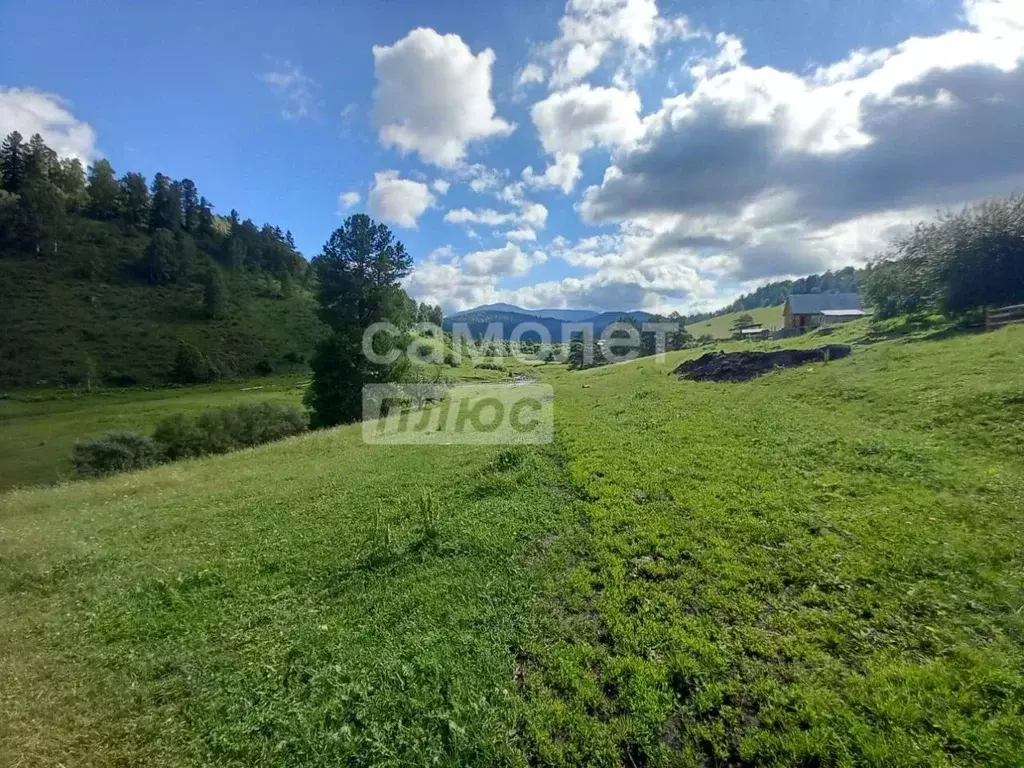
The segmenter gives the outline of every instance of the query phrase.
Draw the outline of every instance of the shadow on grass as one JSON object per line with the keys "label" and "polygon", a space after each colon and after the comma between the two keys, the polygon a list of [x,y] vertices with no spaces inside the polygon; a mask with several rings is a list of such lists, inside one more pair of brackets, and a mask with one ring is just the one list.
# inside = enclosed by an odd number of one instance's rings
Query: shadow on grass
{"label": "shadow on grass", "polygon": [[853,342],[859,345],[868,345],[891,341],[900,341],[907,343],[925,341],[940,341],[959,336],[979,334],[985,332],[984,326],[976,316],[966,316],[953,320],[937,315],[911,315],[888,321],[880,321],[871,327],[868,333]]}

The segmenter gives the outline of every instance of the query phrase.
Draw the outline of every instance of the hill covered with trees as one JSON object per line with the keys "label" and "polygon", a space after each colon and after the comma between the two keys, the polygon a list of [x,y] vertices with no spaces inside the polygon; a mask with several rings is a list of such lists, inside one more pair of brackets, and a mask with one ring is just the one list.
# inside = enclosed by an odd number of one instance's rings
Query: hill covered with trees
{"label": "hill covered with trees", "polygon": [[865,271],[856,269],[851,266],[834,272],[830,271],[794,280],[775,281],[761,286],[752,292],[741,296],[728,306],[712,312],[694,314],[687,317],[687,323],[697,323],[727,314],[783,305],[791,294],[837,293],[859,293],[865,276]]}
{"label": "hill covered with trees", "polygon": [[191,179],[175,180],[158,173],[149,183],[142,174],[129,172],[119,177],[110,163],[102,158],[86,170],[78,159],[58,157],[37,134],[27,142],[16,132],[5,137],[0,150],[0,387],[35,386],[146,385],[173,382],[187,383],[305,366],[325,329],[317,316],[308,261],[297,251],[290,233],[268,223],[260,227],[234,210],[219,216]]}

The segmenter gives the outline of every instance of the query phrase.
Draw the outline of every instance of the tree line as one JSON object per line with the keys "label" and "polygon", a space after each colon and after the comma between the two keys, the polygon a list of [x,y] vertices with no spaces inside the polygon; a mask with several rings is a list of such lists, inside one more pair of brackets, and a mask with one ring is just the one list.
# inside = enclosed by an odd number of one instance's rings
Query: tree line
{"label": "tree line", "polygon": [[874,260],[866,274],[865,296],[880,318],[924,312],[937,312],[952,316],[968,314],[988,306],[997,306],[1024,302],[1024,194],[1003,199],[991,200],[967,207],[958,213],[943,213],[936,221],[920,224],[909,234],[896,240],[889,249]]}
{"label": "tree line", "polygon": [[860,293],[865,272],[851,266],[840,270],[811,275],[800,279],[779,281],[768,283],[747,294],[741,296],[729,305],[713,312],[698,313],[690,315],[686,318],[687,323],[693,324],[726,314],[785,304],[790,294],[839,293]]}
{"label": "tree line", "polygon": [[37,134],[27,141],[15,130],[0,143],[0,248],[43,255],[58,255],[67,240],[80,233],[82,220],[106,222],[150,237],[143,259],[138,266],[139,276],[156,285],[183,281],[196,264],[197,249],[213,255],[226,269],[260,269],[274,275],[285,284],[304,274],[307,264],[296,248],[291,232],[269,224],[259,227],[233,210],[226,216],[214,214],[214,206],[189,178],[176,180],[158,172],[149,184],[142,173],[128,172],[119,177],[109,161],[101,158],[86,168],[78,158],[62,158]]}

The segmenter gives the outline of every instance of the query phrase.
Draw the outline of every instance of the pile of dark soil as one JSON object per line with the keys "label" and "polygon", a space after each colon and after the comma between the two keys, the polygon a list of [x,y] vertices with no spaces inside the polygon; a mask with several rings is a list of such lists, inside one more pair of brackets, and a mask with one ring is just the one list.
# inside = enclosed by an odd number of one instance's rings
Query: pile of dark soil
{"label": "pile of dark soil", "polygon": [[734,382],[749,380],[778,368],[803,365],[809,363],[840,359],[851,355],[851,347],[847,345],[831,344],[812,349],[802,350],[783,350],[768,352],[712,352],[694,360],[684,362],[673,371],[681,378],[699,381]]}

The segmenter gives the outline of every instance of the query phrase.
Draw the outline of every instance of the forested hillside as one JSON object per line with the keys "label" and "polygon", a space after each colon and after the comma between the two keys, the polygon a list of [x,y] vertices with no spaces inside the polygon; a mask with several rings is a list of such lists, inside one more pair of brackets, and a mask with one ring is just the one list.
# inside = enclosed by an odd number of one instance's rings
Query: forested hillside
{"label": "forested hillside", "polygon": [[308,263],[296,249],[290,233],[268,223],[260,228],[234,211],[219,216],[191,179],[174,180],[158,173],[149,184],[141,174],[130,172],[118,177],[108,161],[100,159],[86,171],[78,159],[59,158],[37,135],[27,142],[13,132],[0,145],[0,372],[0,387],[30,386],[144,385],[171,382],[187,383],[305,366],[323,330],[312,295]]}
{"label": "forested hillside", "polygon": [[837,293],[859,293],[866,271],[856,269],[851,266],[834,272],[830,271],[820,274],[816,274],[795,280],[787,280],[768,283],[747,294],[742,295],[731,304],[716,311],[691,315],[686,320],[690,323],[697,323],[731,313],[783,305],[791,294]]}

